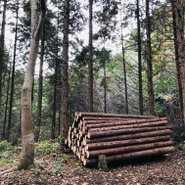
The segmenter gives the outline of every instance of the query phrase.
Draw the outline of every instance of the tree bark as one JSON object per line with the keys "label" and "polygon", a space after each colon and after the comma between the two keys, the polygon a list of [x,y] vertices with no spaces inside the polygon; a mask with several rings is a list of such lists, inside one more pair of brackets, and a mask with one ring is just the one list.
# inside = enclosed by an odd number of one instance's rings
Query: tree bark
{"label": "tree bark", "polygon": [[173,21],[173,29],[174,41],[175,57],[176,64],[177,76],[178,87],[179,93],[179,107],[182,114],[183,112],[183,98],[182,85],[181,83],[180,68],[179,58],[178,47],[177,32],[176,17],[174,4],[174,0],[171,1],[172,5]]}
{"label": "tree bark", "polygon": [[151,39],[150,35],[151,35],[150,31],[151,27],[150,21],[149,6],[149,0],[146,0],[146,24],[147,40],[147,69],[148,85],[148,90],[149,100],[150,114],[154,116],[156,115],[155,112],[154,100],[153,85],[153,73],[152,64],[151,47]]}
{"label": "tree bark", "polygon": [[91,143],[98,143],[103,142],[116,141],[128,139],[134,139],[143,138],[157,136],[162,136],[170,134],[172,132],[168,129],[164,130],[154,131],[149,132],[139,133],[131,134],[123,135],[108,137],[99,138],[91,139],[86,139],[84,138],[83,142],[84,146]]}
{"label": "tree bark", "polygon": [[110,136],[120,135],[127,134],[135,133],[144,132],[159,130],[162,130],[171,128],[171,126],[157,126],[159,127],[143,128],[133,128],[123,129],[117,130],[113,130],[98,132],[88,132],[88,138],[96,138]]}
{"label": "tree bark", "polygon": [[[123,64],[123,68],[124,78],[123,76],[124,80],[125,94],[125,101],[126,107],[125,105],[126,109],[126,114],[130,113],[129,112],[128,103],[127,86],[127,82],[126,69],[126,68],[125,53],[123,39],[123,35],[122,20],[122,14],[120,10],[120,20],[121,34],[121,38],[122,50],[122,54],[123,60],[122,58],[123,62],[122,60]],[[121,4],[121,1],[120,2]]]}
{"label": "tree bark", "polygon": [[137,0],[137,21],[138,37],[138,66],[139,82],[139,111],[140,115],[143,115],[143,99],[142,84],[142,69],[141,54],[141,39],[140,24],[140,18],[139,9],[140,11],[139,6],[139,0]]}
{"label": "tree bark", "polygon": [[35,142],[38,142],[40,133],[41,118],[42,104],[42,98],[43,82],[43,63],[44,55],[44,51],[45,35],[43,30],[41,40],[41,49],[40,62],[39,77],[39,82],[38,97],[37,112],[36,122],[35,131]]}
{"label": "tree bark", "polygon": [[93,124],[88,123],[87,125],[87,123],[83,123],[83,124],[87,129],[94,128],[106,127],[115,126],[125,125],[136,124],[144,123],[149,122],[155,122],[162,121],[166,121],[167,124],[167,119],[165,118],[160,118],[158,119],[142,119],[138,120],[122,121],[113,121],[101,123],[94,124],[92,123]]}
{"label": "tree bark", "polygon": [[19,0],[17,0],[16,15],[16,22],[15,31],[14,46],[13,64],[12,69],[13,67],[12,72],[11,87],[10,103],[9,112],[9,118],[7,132],[7,140],[9,140],[10,132],[11,128],[11,124],[12,110],[13,101],[14,89],[14,82],[15,70],[16,56],[17,44],[17,40],[18,24],[18,20],[19,16],[18,18],[19,12]]}
{"label": "tree bark", "polygon": [[89,0],[89,56],[88,71],[89,71],[88,78],[88,96],[89,108],[89,112],[93,112],[93,53],[92,49],[93,51],[92,42],[92,35],[93,33],[92,28],[93,30],[92,25],[92,20],[93,4],[93,0]]}
{"label": "tree bark", "polygon": [[[179,0],[173,0],[174,4],[175,13],[176,21],[176,27],[177,37],[178,45],[177,43],[178,49],[178,56],[180,67],[180,74],[182,89],[182,93],[183,108],[185,104],[185,47],[184,30],[184,10],[183,12],[184,3]],[[185,109],[183,109],[183,120],[185,117]],[[185,123],[185,120],[184,121]]]}
{"label": "tree bark", "polygon": [[22,119],[21,117],[22,141],[22,150],[20,159],[20,163],[18,164],[18,168],[21,169],[27,169],[30,165],[34,165],[34,137],[32,129],[32,87],[34,76],[34,72],[35,64],[37,56],[39,42],[40,34],[42,31],[45,19],[46,9],[46,1],[44,0],[40,0],[41,5],[40,8],[40,16],[39,21],[37,20],[38,16],[38,12],[37,1],[35,0],[31,0],[31,42],[27,67],[25,74],[24,81],[22,89],[21,99]]}
{"label": "tree bark", "polygon": [[101,154],[108,155],[112,155],[121,154],[121,153],[123,154],[128,152],[132,152],[151,149],[154,148],[170,146],[174,145],[172,141],[165,141],[163,142],[159,142],[143,144],[130,146],[114,148],[103,149],[90,151],[86,151],[87,157],[88,158],[94,158]]}
{"label": "tree bark", "polygon": [[2,102],[1,104],[2,94],[2,74],[3,70],[4,56],[4,45],[5,33],[6,17],[6,16],[7,0],[4,0],[3,14],[2,23],[1,31],[0,42],[0,122],[1,120],[2,115],[1,117],[2,112],[1,110]]}
{"label": "tree bark", "polygon": [[[110,162],[119,160],[123,160],[135,158],[149,156],[157,155],[162,154],[170,153],[174,152],[174,147],[165,147],[161,148],[157,148],[148,150],[133,152],[124,154],[108,156],[106,158],[107,161]],[[83,166],[91,165],[97,163],[98,163],[98,159],[84,159],[83,164],[85,165]]]}
{"label": "tree bark", "polygon": [[119,118],[133,118],[137,119],[135,118],[140,119],[148,119],[159,118],[155,116],[150,116],[138,115],[134,115],[126,114],[128,115],[124,114],[112,114],[96,113],[84,112],[80,112],[78,118],[79,121],[79,118],[83,116],[86,117],[109,117],[116,118],[114,117]]}
{"label": "tree bark", "polygon": [[104,80],[105,78],[104,87],[104,113],[106,113],[106,103],[107,105],[106,98],[106,92],[107,88],[106,77],[106,61],[104,61]]}
{"label": "tree bark", "polygon": [[58,62],[56,57],[55,62],[55,74],[53,75],[55,75],[54,79],[55,77],[54,82],[54,86],[53,101],[53,113],[52,122],[51,137],[53,139],[55,139],[55,134],[56,120],[56,104],[57,90],[57,77],[58,73],[57,75],[58,67]]}
{"label": "tree bark", "polygon": [[61,134],[63,139],[65,140],[67,137],[69,125],[69,121],[68,104],[68,47],[69,41],[68,37],[69,31],[69,0],[65,0],[64,11],[64,30],[63,47],[63,55],[62,72],[62,118],[61,125],[62,123],[61,130]]}
{"label": "tree bark", "polygon": [[3,130],[2,138],[5,139],[6,139],[5,132],[6,132],[6,128],[7,116],[8,107],[9,95],[9,90],[11,78],[11,74],[12,70],[11,71],[12,65],[11,63],[10,65],[10,69],[9,73],[8,84],[6,96],[6,100],[5,113],[4,119]]}
{"label": "tree bark", "polygon": [[167,120],[166,121],[150,122],[135,124],[124,125],[112,126],[107,127],[95,128],[91,128],[87,130],[90,132],[104,131],[108,130],[106,131],[111,130],[116,130],[130,128],[135,128],[148,127],[159,126],[166,125],[168,123]]}
{"label": "tree bark", "polygon": [[[157,142],[162,141],[166,141],[170,139],[170,136],[168,135],[164,136],[162,136],[150,137],[138,139],[132,139],[120,141],[103,142],[99,143],[94,143],[88,144],[85,146],[85,150],[87,151],[91,150],[104,149],[114,148],[118,147],[129,146],[129,147],[133,145],[141,145],[141,144]],[[171,140],[170,143],[172,144]]]}

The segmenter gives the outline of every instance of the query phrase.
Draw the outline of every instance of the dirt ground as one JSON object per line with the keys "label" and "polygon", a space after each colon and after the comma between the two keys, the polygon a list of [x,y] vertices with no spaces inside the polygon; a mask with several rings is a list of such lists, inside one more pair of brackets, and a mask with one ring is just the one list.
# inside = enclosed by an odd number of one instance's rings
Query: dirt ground
{"label": "dirt ground", "polygon": [[[177,185],[185,185],[185,151],[176,148],[174,153],[166,157],[159,157],[145,158],[127,161],[116,162],[111,164],[108,164],[109,168],[109,172],[104,172],[97,169],[97,166],[87,168],[80,165],[76,160],[73,154],[69,153],[67,155],[67,162],[61,164],[60,158],[57,158],[57,153],[55,157],[50,155],[38,158],[36,158],[36,167],[29,170],[17,170],[10,173],[3,174],[0,178],[0,184],[3,185],[16,184],[27,185],[54,185],[58,184],[65,185],[91,185],[95,184],[104,185]],[[0,169],[0,172],[9,168],[11,168],[7,165]]]}

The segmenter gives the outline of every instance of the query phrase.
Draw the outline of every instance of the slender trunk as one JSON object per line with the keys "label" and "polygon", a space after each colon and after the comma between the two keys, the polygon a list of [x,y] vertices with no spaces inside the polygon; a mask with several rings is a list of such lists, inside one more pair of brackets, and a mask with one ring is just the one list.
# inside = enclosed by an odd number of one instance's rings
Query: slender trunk
{"label": "slender trunk", "polygon": [[69,0],[65,0],[64,13],[64,30],[63,47],[63,55],[62,72],[62,121],[61,134],[63,139],[66,139],[68,134],[69,122],[68,104],[68,47],[69,41],[68,37],[69,31]]}
{"label": "slender trunk", "polygon": [[2,118],[1,114],[2,110],[1,112],[1,106],[2,102],[1,104],[2,94],[2,79],[3,65],[4,61],[3,63],[4,57],[4,44],[5,32],[6,16],[7,0],[4,0],[3,14],[2,25],[1,31],[0,42],[0,122],[1,120],[1,116]]}
{"label": "slender trunk", "polygon": [[154,116],[156,115],[155,112],[154,100],[153,85],[153,73],[152,64],[151,47],[150,29],[151,27],[150,21],[149,8],[149,0],[146,0],[146,21],[147,25],[146,23],[147,40],[147,68],[148,76],[147,74],[148,80],[148,87],[149,103],[150,111],[150,115],[154,115]]}
{"label": "slender trunk", "polygon": [[16,16],[16,24],[15,31],[14,46],[13,64],[12,68],[12,72],[11,87],[10,103],[9,116],[9,118],[7,132],[7,138],[9,141],[10,132],[11,128],[11,124],[12,110],[13,101],[14,89],[14,82],[15,70],[16,56],[17,42],[17,38],[18,26],[18,22],[19,6],[19,0],[17,0]]}
{"label": "slender trunk", "polygon": [[40,0],[41,5],[40,8],[41,13],[40,14],[40,18],[38,22],[38,12],[37,1],[35,0],[31,0],[31,42],[28,62],[23,85],[22,90],[21,99],[22,119],[21,117],[22,144],[22,150],[21,155],[20,162],[18,166],[19,169],[27,169],[30,165],[34,165],[34,137],[32,129],[32,87],[34,76],[34,71],[37,55],[39,43],[40,34],[42,31],[45,19],[46,9],[46,1],[44,0]]}
{"label": "slender trunk", "polygon": [[41,49],[40,62],[39,77],[39,83],[38,98],[37,113],[36,121],[35,132],[35,142],[38,142],[39,138],[40,131],[41,119],[42,103],[42,99],[43,83],[43,67],[44,51],[44,47],[45,39],[44,30],[42,34],[41,45]]}
{"label": "slender trunk", "polygon": [[89,58],[88,69],[89,73],[88,78],[88,96],[89,108],[89,112],[93,112],[93,53],[92,48],[93,50],[92,43],[92,33],[93,35],[92,28],[92,20],[93,4],[93,0],[89,0]]}
{"label": "slender trunk", "polygon": [[143,115],[143,99],[142,84],[142,69],[141,54],[141,38],[140,27],[139,6],[139,0],[137,0],[137,21],[138,37],[138,66],[139,82],[139,111],[140,115]]}
{"label": "slender trunk", "polygon": [[106,91],[107,87],[106,80],[106,63],[104,60],[104,81],[105,79],[104,84],[104,113],[106,113]]}
{"label": "slender trunk", "polygon": [[57,78],[58,72],[57,74],[58,68],[58,62],[56,57],[55,62],[55,72],[54,87],[53,102],[53,112],[52,123],[51,138],[54,139],[55,139],[55,134],[56,120],[56,104],[57,90]]}
{"label": "slender trunk", "polygon": [[61,110],[59,108],[59,112],[58,123],[58,136],[60,135],[60,131],[61,127],[60,129],[61,123]]}
{"label": "slender trunk", "polygon": [[[184,10],[183,12],[184,3],[179,0],[175,0],[174,1],[173,0],[175,9],[176,25],[177,37],[178,45],[177,43],[178,49],[178,56],[180,67],[180,75],[182,88],[183,98],[183,107],[185,104],[185,47],[184,30]],[[183,109],[183,118],[185,118],[185,109]]]}
{"label": "slender trunk", "polygon": [[122,13],[120,10],[120,20],[121,34],[121,38],[122,52],[123,68],[124,76],[124,80],[125,94],[125,98],[126,110],[126,114],[130,113],[129,112],[128,103],[127,86],[127,82],[126,69],[125,54],[123,39],[123,35],[122,20]]}
{"label": "slender trunk", "polygon": [[181,113],[183,113],[183,97],[182,86],[181,81],[180,70],[179,55],[178,48],[177,33],[176,17],[175,12],[174,1],[172,0],[172,4],[173,20],[173,29],[174,41],[175,57],[176,64],[177,76],[178,87],[179,93],[179,105]]}
{"label": "slender trunk", "polygon": [[8,107],[9,95],[9,89],[10,85],[11,73],[12,72],[11,68],[12,64],[10,64],[10,68],[8,81],[8,85],[6,95],[6,101],[5,114],[3,128],[3,134],[2,138],[5,139],[6,138],[5,134],[6,128],[7,114]]}

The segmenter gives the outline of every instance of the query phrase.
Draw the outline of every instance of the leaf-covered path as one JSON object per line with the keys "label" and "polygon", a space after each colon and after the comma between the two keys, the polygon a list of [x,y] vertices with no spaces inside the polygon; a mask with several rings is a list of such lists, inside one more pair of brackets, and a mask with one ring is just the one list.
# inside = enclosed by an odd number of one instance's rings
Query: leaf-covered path
{"label": "leaf-covered path", "polygon": [[[110,171],[108,172],[99,171],[97,168],[87,168],[80,166],[72,154],[67,154],[67,162],[65,163],[60,160],[61,159],[59,152],[54,155],[47,155],[43,157],[36,157],[37,168],[33,168],[28,171],[16,171],[6,174],[2,175],[0,178],[0,185],[17,184],[27,184],[31,185],[35,184],[50,185],[60,184],[65,185],[90,185],[94,184],[109,185],[113,185],[117,184],[124,185],[158,185],[166,185],[185,184],[185,156],[183,150],[176,149],[174,153],[170,156],[161,158],[146,159],[130,161],[119,163],[109,164]],[[10,168],[6,164],[0,171]]]}

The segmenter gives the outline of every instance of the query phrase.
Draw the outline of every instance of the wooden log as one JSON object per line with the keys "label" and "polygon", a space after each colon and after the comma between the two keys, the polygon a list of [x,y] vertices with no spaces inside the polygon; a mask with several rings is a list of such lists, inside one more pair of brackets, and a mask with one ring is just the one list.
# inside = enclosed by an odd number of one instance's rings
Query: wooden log
{"label": "wooden log", "polygon": [[65,139],[65,140],[64,144],[67,145],[68,141],[68,139]]}
{"label": "wooden log", "polygon": [[111,117],[96,117],[90,116],[92,117],[85,117],[85,116],[81,119],[84,121],[91,121],[89,122],[96,120],[97,121],[98,120],[99,121],[104,120],[102,121],[107,120],[111,120],[109,119],[116,120],[122,120],[127,121],[125,120],[130,120],[130,118],[125,118],[115,117],[109,118]]}
{"label": "wooden log", "polygon": [[98,138],[92,139],[86,139],[84,136],[83,140],[83,144],[84,146],[90,143],[99,143],[101,142],[116,141],[128,139],[147,138],[145,137],[160,136],[168,135],[172,132],[168,129],[164,130],[162,130],[147,132],[139,133],[124,135],[115,136],[111,137]]}
{"label": "wooden log", "polygon": [[136,128],[147,127],[162,126],[166,125],[168,122],[166,121],[159,121],[157,122],[150,122],[137,124],[125,125],[117,126],[111,127],[113,126],[109,127],[93,128],[89,129],[90,132],[102,131],[111,130],[117,130],[127,128]]}
{"label": "wooden log", "polygon": [[79,130],[79,128],[74,128],[74,133],[77,134]]}
{"label": "wooden log", "polygon": [[100,113],[84,112],[80,112],[78,116],[81,117],[83,116],[88,117],[110,117],[125,118],[134,118],[138,119],[136,118],[140,119],[144,118],[146,119],[159,118],[156,116],[150,116],[138,115],[122,114],[110,114]]}
{"label": "wooden log", "polygon": [[95,124],[92,124],[88,122],[89,123],[84,122],[83,125],[85,127],[88,129],[92,128],[107,127],[111,126],[124,125],[136,124],[141,123],[152,122],[163,121],[167,121],[167,119],[165,118],[160,118],[156,119],[137,119],[125,121],[119,121],[107,122]]}
{"label": "wooden log", "polygon": [[91,150],[104,149],[109,148],[113,148],[123,146],[133,145],[140,144],[150,143],[152,142],[165,141],[170,139],[170,136],[168,135],[164,136],[161,136],[151,137],[136,139],[123,140],[119,141],[104,142],[98,143],[91,143],[86,145],[85,148],[86,151]]}
{"label": "wooden log", "polygon": [[88,130],[88,135],[87,133],[88,138],[97,138],[109,136],[114,136],[118,135],[127,134],[135,133],[144,132],[158,130],[170,129],[172,127],[170,126],[159,126],[157,127],[141,128],[132,128],[124,129],[116,130],[112,130],[97,132],[89,132]]}
{"label": "wooden log", "polygon": [[87,120],[81,121],[82,125],[85,126],[83,125],[87,125],[96,124],[94,125],[103,124],[107,124],[113,122],[125,122],[130,121],[135,119],[106,119],[98,120],[100,119],[96,120]]}
{"label": "wooden log", "polygon": [[154,148],[164,147],[168,146],[172,146],[173,144],[173,142],[171,141],[166,141],[162,142],[149,143],[145,144],[137,145],[128,146],[124,147],[112,148],[97,150],[90,151],[86,151],[87,157],[88,158],[94,158],[101,154],[108,155],[120,154],[120,153],[124,154],[124,153],[137,151],[146,150]]}
{"label": "wooden log", "polygon": [[79,134],[82,138],[83,137],[87,134],[87,132],[80,130],[79,129]]}
{"label": "wooden log", "polygon": [[[174,147],[170,146],[172,147],[168,147],[158,148],[148,150],[133,152],[128,153],[124,154],[114,155],[105,157],[107,158],[105,159],[109,162],[120,160],[123,160],[135,158],[149,156],[163,154],[171,153],[174,152]],[[83,166],[91,165],[97,163],[98,163],[98,159],[84,159],[83,164],[85,165]]]}

